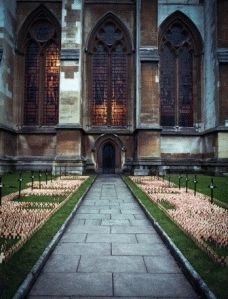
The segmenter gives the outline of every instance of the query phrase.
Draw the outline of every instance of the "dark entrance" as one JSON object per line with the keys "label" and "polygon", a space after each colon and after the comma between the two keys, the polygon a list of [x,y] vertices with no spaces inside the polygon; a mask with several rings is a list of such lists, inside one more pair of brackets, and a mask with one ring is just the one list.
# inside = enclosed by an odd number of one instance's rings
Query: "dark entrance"
{"label": "dark entrance", "polygon": [[110,143],[106,143],[103,147],[102,151],[103,173],[115,173],[115,147]]}

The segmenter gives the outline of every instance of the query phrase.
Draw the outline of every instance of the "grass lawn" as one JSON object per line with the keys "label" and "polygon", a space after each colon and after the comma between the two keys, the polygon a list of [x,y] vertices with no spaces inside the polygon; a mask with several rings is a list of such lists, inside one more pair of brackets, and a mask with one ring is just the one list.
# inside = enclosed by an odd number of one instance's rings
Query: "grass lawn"
{"label": "grass lawn", "polygon": [[[28,273],[32,268],[49,243],[71,212],[81,197],[92,183],[95,177],[91,177],[85,181],[60,210],[57,211],[44,225],[39,231],[35,233],[29,241],[17,252],[13,255],[7,263],[0,264],[0,298],[12,298],[12,297]],[[9,179],[5,178],[5,184],[8,180],[9,183]],[[17,175],[11,176],[12,177],[17,178]],[[29,174],[27,178],[29,178]]]}
{"label": "grass lawn", "polygon": [[[228,268],[220,266],[213,262],[190,238],[168,218],[162,210],[158,208],[158,206],[150,200],[148,196],[139,188],[127,177],[123,177],[124,180],[132,190],[135,195],[145,206],[148,210],[152,216],[159,224],[162,228],[169,236],[195,269],[208,285],[209,287],[216,296],[221,299],[227,299],[228,294],[227,290],[227,286]],[[223,198],[225,193],[221,192]],[[216,197],[220,200],[222,199],[218,197]],[[176,178],[173,176],[173,180]]]}
{"label": "grass lawn", "polygon": [[[2,194],[3,196],[11,193],[16,192],[19,190],[19,183],[20,173],[18,172],[12,172],[14,173],[9,173],[5,174],[2,176],[3,188],[3,192]],[[22,172],[22,181],[21,185],[22,189],[27,188],[26,183],[31,182],[32,180],[31,176],[32,176],[31,172]],[[34,172],[34,181],[38,181],[39,179],[39,174],[38,172]],[[45,172],[42,172],[41,181],[46,181],[46,177]],[[49,172],[48,175],[48,180],[51,180],[51,176]],[[53,178],[54,180],[54,175]]]}
{"label": "grass lawn", "polygon": [[[213,178],[213,182],[216,187],[214,190],[214,198],[228,205],[228,177],[220,177],[216,176],[212,177],[212,176],[201,175],[197,175],[197,182],[198,180],[197,187],[197,192],[203,193],[204,194],[210,196],[211,192],[209,186],[211,182],[211,178]],[[189,182],[188,183],[189,188],[194,189],[194,182],[193,184],[194,179],[194,175],[188,175]],[[173,182],[178,185],[179,182],[178,175],[171,174],[170,177],[171,182]],[[181,187],[185,187],[186,180],[185,182],[186,175],[180,175],[182,176],[181,183]],[[167,174],[164,178],[168,180],[168,175]]]}

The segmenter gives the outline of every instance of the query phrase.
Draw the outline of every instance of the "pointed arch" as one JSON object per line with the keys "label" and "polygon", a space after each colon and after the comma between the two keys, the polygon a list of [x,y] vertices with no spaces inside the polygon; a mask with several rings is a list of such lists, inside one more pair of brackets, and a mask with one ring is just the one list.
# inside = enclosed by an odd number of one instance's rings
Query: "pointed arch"
{"label": "pointed arch", "polygon": [[59,84],[60,39],[60,28],[59,23],[55,17],[44,5],[41,5],[31,13],[24,22],[18,34],[18,48],[20,52],[24,57],[24,109],[23,111],[24,125],[56,125],[58,121]]}
{"label": "pointed arch", "polygon": [[[97,33],[99,33],[99,30],[108,25],[108,24],[113,25],[117,32],[116,32],[118,35],[118,32],[123,34],[119,40],[119,41],[124,42],[128,55],[129,54],[134,51],[134,48],[131,36],[130,35],[129,31],[123,22],[116,16],[113,13],[109,12],[99,19],[97,23],[91,31],[88,37],[86,45],[86,49],[89,53],[93,53],[95,40],[97,39]],[[118,39],[116,39],[115,42],[118,42]]]}
{"label": "pointed arch", "polygon": [[47,9],[45,5],[41,4],[39,6],[28,15],[20,27],[19,27],[17,35],[17,48],[22,54],[25,49],[25,47],[27,36],[27,34],[37,21],[51,24],[56,30],[57,34],[60,35],[60,24],[59,22],[52,12],[48,9]]}
{"label": "pointed arch", "polygon": [[128,117],[128,98],[130,82],[129,72],[130,73],[132,57],[132,44],[129,32],[124,24],[116,16],[111,13],[109,13],[100,19],[91,32],[88,39],[87,44],[88,73],[89,83],[88,99],[90,110],[90,122],[91,126],[119,126],[123,127],[127,125]]}
{"label": "pointed arch", "polygon": [[202,39],[198,30],[192,21],[181,12],[177,11],[164,20],[159,29],[159,44],[160,66],[160,100],[161,122],[161,126],[169,126],[192,127],[200,119],[201,69]]}

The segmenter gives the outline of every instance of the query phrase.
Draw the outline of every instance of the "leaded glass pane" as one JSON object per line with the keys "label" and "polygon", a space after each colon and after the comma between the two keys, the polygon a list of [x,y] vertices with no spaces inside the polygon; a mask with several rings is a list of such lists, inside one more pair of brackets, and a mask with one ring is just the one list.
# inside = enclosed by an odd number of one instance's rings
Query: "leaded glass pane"
{"label": "leaded glass pane", "polygon": [[179,55],[179,126],[187,126],[189,127],[193,125],[193,120],[192,105],[193,101],[192,84],[192,54],[187,47],[183,47],[180,52]]}
{"label": "leaded glass pane", "polygon": [[95,125],[107,125],[108,123],[108,74],[109,76],[108,69],[108,55],[103,46],[99,45],[98,49],[94,54],[92,60],[92,117],[92,123]]}
{"label": "leaded glass pane", "polygon": [[178,21],[171,26],[164,34],[160,51],[160,81],[161,125],[166,126],[193,126],[193,60],[192,39],[191,35],[182,23]]}
{"label": "leaded glass pane", "polygon": [[115,23],[111,21],[107,21],[100,27],[95,35],[96,37],[94,46],[92,45],[93,50],[91,63],[92,71],[92,97],[90,101],[92,125],[99,126],[105,125],[116,126],[125,126],[127,123],[127,88],[128,84],[127,80],[128,68],[128,60],[126,51],[123,45],[125,41],[125,38],[123,33]]}
{"label": "leaded glass pane", "polygon": [[46,21],[38,21],[31,26],[27,35],[27,39],[30,40],[27,47],[25,57],[25,89],[24,112],[24,124],[29,125],[55,125],[58,121],[59,84],[59,50],[57,46],[58,40],[56,30],[52,24]]}
{"label": "leaded glass pane", "polygon": [[58,115],[58,109],[59,87],[59,51],[56,45],[52,44],[46,49],[45,54],[45,79],[44,88],[45,86],[43,109],[43,123],[48,125],[55,124],[57,123]]}
{"label": "leaded glass pane", "polygon": [[34,42],[33,42],[28,45],[26,54],[25,59],[25,89],[24,112],[24,123],[27,125],[34,125],[38,123],[38,113],[39,91],[39,73],[40,69],[39,56],[39,49],[38,45]]}
{"label": "leaded glass pane", "polygon": [[126,55],[122,50],[122,48],[117,48],[112,54],[112,88],[111,109],[112,107],[111,116],[111,121],[114,126],[125,125],[126,123],[126,107],[125,103],[127,102],[127,59]]}
{"label": "leaded glass pane", "polygon": [[176,94],[176,78],[174,74],[176,73],[176,58],[173,51],[167,46],[164,46],[164,47],[161,52],[160,75],[161,79],[160,86],[161,111],[161,125],[164,126],[174,126],[175,124],[175,116]]}

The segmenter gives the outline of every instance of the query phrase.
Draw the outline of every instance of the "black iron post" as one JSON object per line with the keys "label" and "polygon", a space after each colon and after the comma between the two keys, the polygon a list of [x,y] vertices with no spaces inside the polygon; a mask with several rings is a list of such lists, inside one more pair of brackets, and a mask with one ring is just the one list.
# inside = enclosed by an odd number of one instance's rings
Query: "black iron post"
{"label": "black iron post", "polygon": [[2,195],[2,190],[3,186],[2,181],[2,176],[0,176],[0,205],[1,207]]}
{"label": "black iron post", "polygon": [[217,187],[214,185],[213,178],[211,178],[211,182],[209,186],[208,187],[210,188],[211,192],[211,203],[213,203],[214,193],[214,189]]}
{"label": "black iron post", "polygon": [[171,177],[169,173],[168,179],[169,183],[169,187],[170,187],[170,183]]}
{"label": "black iron post", "polygon": [[189,179],[188,178],[188,174],[186,174],[185,182],[186,192],[187,194],[188,190],[188,183]]}
{"label": "black iron post", "polygon": [[198,181],[197,182],[197,177],[195,174],[193,182],[194,184],[194,196],[196,196],[196,188]]}
{"label": "black iron post", "polygon": [[32,170],[31,174],[31,178],[32,180],[31,184],[31,188],[33,191],[34,178],[34,172]]}
{"label": "black iron post", "polygon": [[178,178],[178,182],[179,188],[180,190],[182,176],[179,175]]}
{"label": "black iron post", "polygon": [[52,181],[52,169],[50,173],[51,179],[51,183]]}
{"label": "black iron post", "polygon": [[65,164],[65,174],[64,174],[66,177],[66,168],[67,168]]}
{"label": "black iron post", "polygon": [[42,175],[40,171],[39,172],[39,189],[41,189],[41,179]]}
{"label": "black iron post", "polygon": [[61,178],[61,172],[62,170],[60,165],[60,167],[60,180]]}

